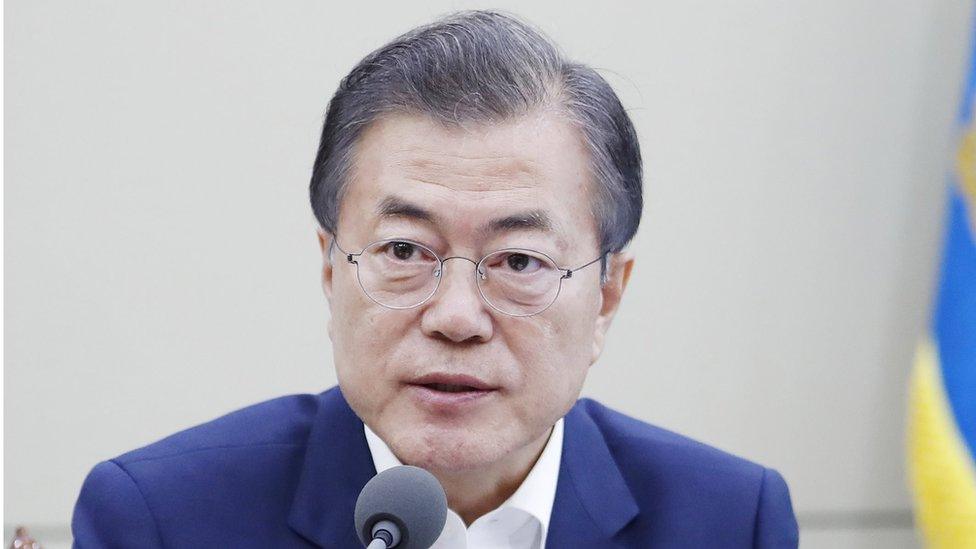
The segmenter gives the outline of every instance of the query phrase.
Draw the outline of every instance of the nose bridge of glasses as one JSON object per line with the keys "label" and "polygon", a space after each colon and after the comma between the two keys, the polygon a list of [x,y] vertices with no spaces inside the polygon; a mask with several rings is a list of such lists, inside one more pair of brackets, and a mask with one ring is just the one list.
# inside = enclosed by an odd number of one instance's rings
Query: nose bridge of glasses
{"label": "nose bridge of glasses", "polygon": [[[436,287],[429,297],[437,300],[438,293],[442,298],[447,294],[452,294],[459,291],[466,295],[463,299],[468,300],[472,291],[478,301],[483,300],[482,293],[478,279],[478,263],[466,257],[460,256],[452,256],[440,260],[439,266],[435,269],[434,276],[437,280]],[[447,281],[442,271],[445,263],[452,259],[462,259],[474,265],[475,269],[475,281],[465,282],[466,276],[455,276],[455,280],[452,282]],[[459,288],[454,288],[455,285],[459,285]],[[459,297],[455,295],[454,299]]]}
{"label": "nose bridge of glasses", "polygon": [[452,259],[461,259],[467,261],[471,263],[475,266],[475,274],[483,279],[485,274],[480,270],[478,262],[469,258],[462,256],[450,256],[441,260],[438,268],[434,276],[442,277],[442,273],[441,270],[446,262]]}

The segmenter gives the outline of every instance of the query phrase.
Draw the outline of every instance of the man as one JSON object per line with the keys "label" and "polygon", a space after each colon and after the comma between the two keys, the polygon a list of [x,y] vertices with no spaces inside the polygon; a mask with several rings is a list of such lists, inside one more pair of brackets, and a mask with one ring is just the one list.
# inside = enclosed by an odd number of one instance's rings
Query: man
{"label": "man", "polygon": [[436,547],[795,547],[798,533],[786,484],[777,472],[619,414],[591,400],[577,400],[589,367],[597,360],[635,261],[623,249],[637,230],[641,209],[641,162],[635,131],[614,92],[592,69],[567,61],[537,31],[510,17],[488,12],[465,12],[410,32],[363,59],[343,81],[329,105],[310,187],[323,258],[322,285],[332,314],[329,326],[339,387],[317,395],[286,397],[250,407],[96,466],[82,488],[72,525],[80,547],[357,547],[352,513],[359,490],[377,471],[403,463],[427,468],[446,490],[450,513]]}

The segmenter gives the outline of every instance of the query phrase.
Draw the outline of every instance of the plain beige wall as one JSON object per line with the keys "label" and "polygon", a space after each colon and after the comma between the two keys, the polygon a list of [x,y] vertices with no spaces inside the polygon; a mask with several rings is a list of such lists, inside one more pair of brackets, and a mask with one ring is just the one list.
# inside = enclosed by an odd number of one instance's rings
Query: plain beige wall
{"label": "plain beige wall", "polygon": [[[637,265],[604,356],[592,372],[585,392],[624,411],[779,469],[789,481],[807,547],[912,546],[902,452],[905,387],[914,341],[925,327],[941,228],[943,184],[970,29],[970,1],[768,1],[733,2],[500,2],[491,6],[514,11],[545,29],[569,54],[600,69],[617,90],[636,124],[645,158],[646,215],[634,244]],[[342,76],[363,55],[401,32],[445,12],[485,4],[468,2],[91,2],[11,0],[5,3],[5,522],[34,524],[51,548],[64,545],[70,511],[84,475],[95,462],[253,402],[288,393],[319,391],[335,383],[307,184],[326,103]]]}

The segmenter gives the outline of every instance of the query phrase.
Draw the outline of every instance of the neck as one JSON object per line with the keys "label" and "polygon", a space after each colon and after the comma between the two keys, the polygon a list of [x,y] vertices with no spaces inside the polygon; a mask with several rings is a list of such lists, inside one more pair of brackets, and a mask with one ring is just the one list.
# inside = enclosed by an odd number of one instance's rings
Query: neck
{"label": "neck", "polygon": [[517,451],[503,461],[484,468],[461,471],[431,471],[442,485],[446,493],[449,507],[459,515],[467,526],[480,517],[497,508],[515,493],[537,461],[546,445],[552,432],[551,427],[543,436]]}

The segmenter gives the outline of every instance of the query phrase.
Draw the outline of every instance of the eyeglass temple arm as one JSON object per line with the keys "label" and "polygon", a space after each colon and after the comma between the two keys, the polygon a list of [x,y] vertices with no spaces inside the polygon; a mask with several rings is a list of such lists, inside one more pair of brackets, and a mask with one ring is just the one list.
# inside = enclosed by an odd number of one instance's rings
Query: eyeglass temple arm
{"label": "eyeglass temple arm", "polygon": [[586,267],[602,259],[611,252],[605,252],[598,257],[580,266],[575,268],[565,269],[560,269],[564,271],[564,275],[561,277],[565,279],[572,277],[573,273]]}
{"label": "eyeglass temple arm", "polygon": [[337,233],[333,233],[333,238],[331,238],[329,255],[331,259],[331,249],[334,247],[346,256],[347,262],[352,263],[357,263],[353,258],[362,255],[362,252],[356,253],[350,253],[343,250],[341,246],[338,242],[338,237]]}

